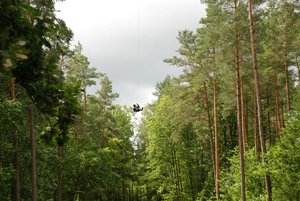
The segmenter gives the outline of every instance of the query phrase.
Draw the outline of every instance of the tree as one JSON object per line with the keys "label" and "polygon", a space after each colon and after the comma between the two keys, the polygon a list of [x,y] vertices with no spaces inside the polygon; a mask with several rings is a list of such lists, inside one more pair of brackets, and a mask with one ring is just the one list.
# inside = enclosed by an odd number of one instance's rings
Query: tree
{"label": "tree", "polygon": [[74,49],[71,54],[71,56],[64,58],[61,59],[62,67],[63,67],[65,72],[66,72],[66,76],[67,82],[74,83],[80,83],[81,89],[83,91],[84,95],[83,102],[84,107],[84,111],[87,112],[87,87],[89,87],[96,84],[95,79],[98,79],[100,76],[100,74],[96,72],[96,68],[94,67],[90,67],[90,62],[89,64],[88,58],[83,55],[82,54],[82,46],[79,42],[74,48]]}
{"label": "tree", "polygon": [[[61,144],[66,137],[67,129],[67,124],[72,122],[72,115],[64,115],[58,112],[60,110],[66,110],[71,105],[75,106],[77,102],[71,103],[71,101],[78,101],[68,96],[71,89],[73,94],[79,93],[79,89],[75,85],[64,87],[63,73],[58,67],[58,63],[60,56],[64,54],[72,35],[71,31],[66,26],[62,20],[56,18],[54,14],[54,1],[43,2],[37,1],[28,2],[20,1],[6,1],[1,3],[2,15],[1,24],[3,28],[1,31],[1,59],[0,68],[1,74],[11,78],[14,77],[17,83],[26,89],[29,96],[37,106],[41,112],[50,116],[52,120],[59,119],[54,122],[51,122],[51,126],[57,127],[48,133],[50,138],[55,138]],[[57,128],[61,133],[56,132]],[[72,113],[76,113],[76,108]]]}
{"label": "tree", "polygon": [[214,98],[214,108],[213,106],[214,114],[214,122],[215,140],[215,162],[216,168],[215,173],[216,171],[215,175],[216,197],[218,201],[220,199],[219,180],[219,143],[218,139],[219,135],[218,130],[218,120],[217,103],[217,78],[215,77],[213,78]]}
{"label": "tree", "polygon": [[287,127],[283,129],[284,135],[270,150],[268,154],[270,172],[273,176],[274,180],[273,184],[274,190],[273,194],[274,200],[291,200],[300,198],[299,190],[299,171],[300,173],[299,165],[299,155],[298,150],[300,145],[298,140],[300,127],[299,122],[299,112],[294,112],[288,116]]}
{"label": "tree", "polygon": [[[260,142],[262,154],[262,162],[265,163],[265,155],[267,151],[266,148],[264,137],[263,128],[262,111],[262,107],[260,91],[260,87],[259,76],[256,57],[256,46],[254,34],[254,24],[252,10],[252,0],[248,0],[248,11],[250,23],[250,32],[251,44],[252,56],[253,70],[255,87],[255,91],[257,106],[258,126],[259,130]],[[271,181],[270,177],[267,173],[265,176],[266,187],[268,196],[268,201],[272,201],[272,194]]]}
{"label": "tree", "polygon": [[[9,197],[7,194],[12,191],[13,193],[11,197],[12,200],[20,200],[21,182],[21,174],[20,150],[22,146],[21,139],[22,141],[22,135],[24,132],[26,114],[25,116],[23,112],[24,110],[24,103],[16,100],[9,100],[5,98],[1,97],[1,113],[2,113],[0,121],[2,135],[1,136],[1,141],[5,146],[3,147],[8,150],[2,149],[4,150],[1,155],[1,172],[3,175],[4,180],[8,183],[2,183],[3,190],[3,200],[7,200]],[[13,189],[10,189],[9,183],[13,185]],[[6,174],[13,175],[7,177]],[[8,138],[10,140],[4,140]]]}
{"label": "tree", "polygon": [[296,52],[298,30],[297,27],[297,23],[299,16],[297,13],[298,8],[296,2],[292,1],[285,1],[279,2],[275,1],[268,4],[268,9],[266,13],[266,17],[265,24],[267,30],[268,36],[266,43],[271,50],[267,50],[273,52],[273,56],[277,58],[278,61],[277,66],[279,63],[278,72],[284,73],[285,94],[287,112],[291,112],[291,100],[293,85],[291,85],[291,78],[290,67],[293,62],[295,58]]}

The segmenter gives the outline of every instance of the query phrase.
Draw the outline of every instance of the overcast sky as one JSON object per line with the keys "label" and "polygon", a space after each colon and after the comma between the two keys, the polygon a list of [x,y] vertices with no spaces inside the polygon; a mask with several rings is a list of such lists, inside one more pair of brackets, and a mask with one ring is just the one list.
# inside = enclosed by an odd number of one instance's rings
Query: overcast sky
{"label": "overcast sky", "polygon": [[[198,23],[201,18],[205,16],[205,6],[200,4],[200,0],[95,0],[65,0],[67,1],[57,3],[56,9],[61,11],[57,13],[59,18],[63,19],[72,30],[74,34],[74,42],[79,41],[83,46],[83,54],[88,57],[91,66],[97,67],[98,71],[106,73],[113,82],[113,90],[121,95],[116,102],[120,104],[132,105],[138,101],[140,105],[144,105],[154,99],[152,94],[156,83],[162,81],[167,74],[174,76],[178,75],[180,70],[163,62],[163,59],[171,57],[176,54],[176,50],[179,45],[176,39],[178,31],[186,29],[194,30],[198,27]],[[92,92],[97,89],[95,87],[89,91]]]}

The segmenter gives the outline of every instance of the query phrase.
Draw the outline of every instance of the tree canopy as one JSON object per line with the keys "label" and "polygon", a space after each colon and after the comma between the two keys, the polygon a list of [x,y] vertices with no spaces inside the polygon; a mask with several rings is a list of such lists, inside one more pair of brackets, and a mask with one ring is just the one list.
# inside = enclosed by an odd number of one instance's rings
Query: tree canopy
{"label": "tree canopy", "polygon": [[[300,200],[300,166],[299,141],[300,125],[299,82],[300,6],[298,1],[247,1],[229,0],[225,1],[205,0],[201,1],[206,7],[206,16],[200,20],[196,30],[179,30],[177,38],[179,46],[175,55],[163,60],[170,65],[182,69],[178,77],[167,76],[156,84],[153,94],[157,99],[145,106],[140,121],[135,121],[135,114],[130,106],[116,104],[119,94],[114,91],[113,83],[105,72],[101,72],[89,62],[89,58],[83,54],[84,45],[71,43],[73,35],[63,20],[56,17],[55,1],[23,0],[0,0],[0,146],[0,200],[53,200],[152,201],[166,200],[181,201],[212,200]],[[91,86],[96,89],[93,94],[89,90]]]}

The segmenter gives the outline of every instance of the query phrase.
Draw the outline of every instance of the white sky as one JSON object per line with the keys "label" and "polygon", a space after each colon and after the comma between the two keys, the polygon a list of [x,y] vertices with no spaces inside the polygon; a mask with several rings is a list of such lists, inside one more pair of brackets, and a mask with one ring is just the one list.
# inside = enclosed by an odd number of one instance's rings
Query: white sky
{"label": "white sky", "polygon": [[[74,42],[79,41],[83,46],[83,54],[87,56],[92,66],[97,67],[99,72],[105,72],[113,82],[113,90],[121,95],[116,102],[120,104],[132,105],[138,101],[140,105],[144,105],[149,102],[154,98],[152,94],[156,83],[162,81],[167,74],[175,76],[180,73],[179,69],[164,63],[163,59],[171,57],[176,54],[178,43],[176,38],[178,31],[186,29],[195,30],[201,17],[205,15],[205,6],[200,4],[200,0],[91,0],[69,0],[62,2],[57,2],[57,16],[65,21],[72,30],[74,34]],[[91,93],[97,90],[100,86],[90,89]]]}

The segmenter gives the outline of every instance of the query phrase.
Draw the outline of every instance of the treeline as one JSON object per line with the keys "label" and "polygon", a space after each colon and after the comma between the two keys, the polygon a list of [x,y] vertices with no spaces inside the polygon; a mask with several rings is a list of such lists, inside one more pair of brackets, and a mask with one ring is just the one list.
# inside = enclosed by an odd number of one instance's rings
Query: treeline
{"label": "treeline", "polygon": [[188,30],[180,31],[177,38],[180,46],[177,50],[178,55],[164,61],[183,70],[178,78],[166,77],[164,81],[157,84],[155,94],[158,99],[147,107],[139,128],[139,136],[137,153],[140,163],[139,187],[143,193],[142,200],[279,200],[300,200],[299,180],[300,166],[299,141],[300,109],[299,98],[300,22],[299,1],[225,1],[203,0],[207,7],[207,16],[200,20],[199,29],[192,31]]}
{"label": "treeline", "polygon": [[[146,107],[135,136],[131,108],[115,104],[114,100],[119,96],[112,89],[112,83],[105,74],[97,72],[82,53],[82,46],[78,44],[71,48],[72,32],[55,14],[54,1],[24,0],[6,0],[0,2],[0,186],[0,200],[95,200],[106,201],[173,200],[179,201],[204,200],[300,200],[300,168],[299,139],[300,129],[299,76],[300,14],[298,1],[225,1],[205,0],[207,16],[200,20],[199,29],[192,31],[187,30],[179,32],[178,39],[180,45],[177,56],[164,60],[169,64],[182,68],[182,74],[176,78],[166,77],[164,81],[157,84],[155,93],[157,100]],[[97,83],[101,86],[94,95],[87,94],[87,88]]]}
{"label": "treeline", "polygon": [[[74,47],[69,46],[72,39],[72,32],[61,19],[56,18],[55,12],[54,1],[24,0],[0,0],[0,89],[0,200],[57,200],[129,200],[134,196],[132,182],[134,176],[134,151],[130,139],[133,134],[131,118],[132,114],[131,109],[113,103],[118,96],[112,89],[112,83],[105,74],[96,72],[96,68],[90,67],[89,61],[82,53],[82,46],[79,44]],[[94,95],[87,94],[87,88],[98,83],[100,87]]]}

